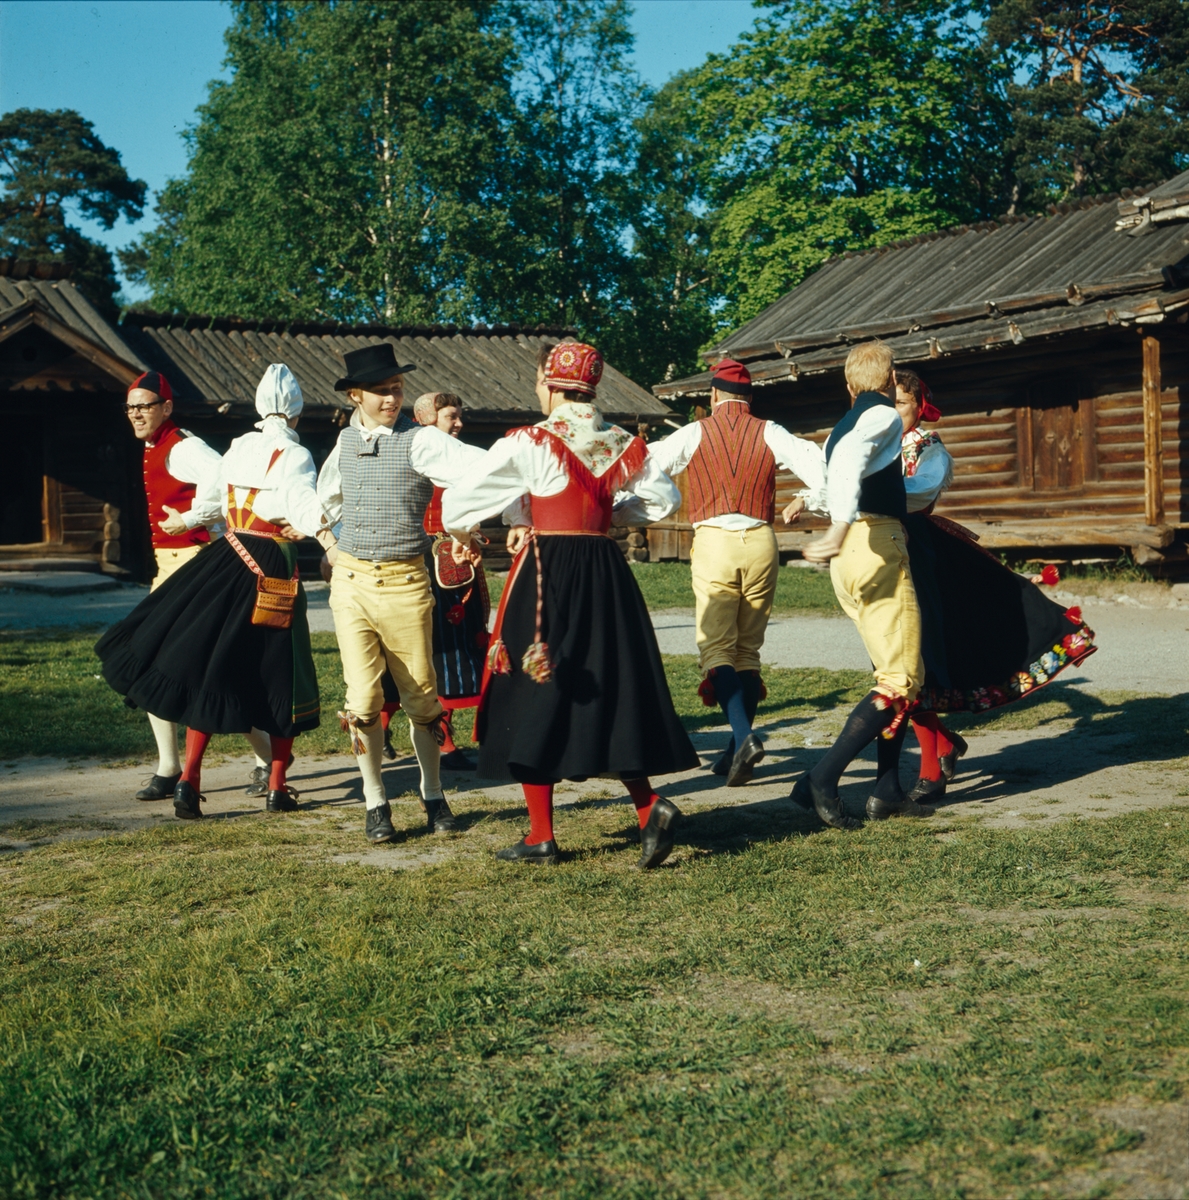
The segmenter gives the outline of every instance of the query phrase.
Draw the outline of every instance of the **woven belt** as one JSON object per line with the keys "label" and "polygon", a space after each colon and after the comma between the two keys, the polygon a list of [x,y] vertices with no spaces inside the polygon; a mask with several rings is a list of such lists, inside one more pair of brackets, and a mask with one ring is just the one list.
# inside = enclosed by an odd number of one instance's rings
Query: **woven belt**
{"label": "woven belt", "polygon": [[551,530],[537,529],[534,527],[533,531],[536,536],[584,536],[610,538],[610,535],[601,531],[581,529],[575,530]]}

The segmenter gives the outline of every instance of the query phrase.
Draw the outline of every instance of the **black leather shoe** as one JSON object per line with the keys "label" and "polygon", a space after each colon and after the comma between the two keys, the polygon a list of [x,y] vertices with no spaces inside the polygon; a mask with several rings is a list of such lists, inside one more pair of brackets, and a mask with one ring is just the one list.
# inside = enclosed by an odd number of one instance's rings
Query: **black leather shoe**
{"label": "black leather shoe", "polygon": [[968,752],[968,744],[958,733],[952,733],[953,751],[949,754],[939,758],[944,780],[948,782],[954,778],[958,760]]}
{"label": "black leather shoe", "polygon": [[384,843],[396,840],[397,835],[391,821],[391,812],[390,805],[386,802],[380,806],[367,810],[365,826],[365,834],[369,842],[376,843]]}
{"label": "black leather shoe", "polygon": [[385,729],[384,733],[382,753],[382,758],[387,761],[393,761],[397,758],[397,754],[392,744],[390,729]]}
{"label": "black leather shoe", "polygon": [[175,815],[178,819],[187,820],[199,819],[203,815],[200,809],[200,803],[205,797],[201,796],[188,782],[178,781],[173,796]]}
{"label": "black leather shoe", "polygon": [[726,787],[742,787],[751,781],[754,767],[764,758],[765,752],[763,744],[757,734],[751,733],[745,740],[734,756],[726,780]]}
{"label": "black leather shoe", "polygon": [[257,766],[251,771],[249,783],[245,790],[246,795],[252,797],[266,796],[269,791],[269,785],[270,768],[265,766]]}
{"label": "black leather shoe", "polygon": [[647,823],[641,831],[641,856],[637,864],[638,869],[651,869],[660,866],[672,851],[674,843],[674,832],[682,814],[675,804],[665,798],[659,798],[653,804]]}
{"label": "black leather shoe", "polygon": [[711,768],[711,772],[717,776],[725,776],[729,773],[735,754],[735,744],[733,736]]}
{"label": "black leather shoe", "polygon": [[894,816],[926,818],[935,815],[935,810],[919,804],[909,796],[901,794],[900,800],[891,801],[886,800],[874,795],[869,798],[866,805],[867,816],[873,820],[882,820]]}
{"label": "black leather shoe", "polygon": [[167,777],[161,776],[154,773],[147,785],[136,793],[134,798],[139,801],[158,801],[167,799],[173,796],[180,780],[180,774]]}
{"label": "black leather shoe", "polygon": [[440,769],[460,771],[473,771],[477,769],[477,763],[473,760],[463,750],[456,748],[440,758]]}
{"label": "black leather shoe", "polygon": [[456,829],[456,820],[445,798],[424,801],[429,833],[442,833],[451,832]]}
{"label": "black leather shoe", "polygon": [[936,804],[945,796],[947,787],[947,782],[944,776],[939,780],[934,781],[922,778],[918,778],[908,793],[908,799],[920,804]]}
{"label": "black leather shoe", "polygon": [[265,811],[272,813],[289,812],[298,810],[298,799],[299,793],[293,788],[287,786],[277,790],[268,790],[265,807]]}
{"label": "black leather shoe", "polygon": [[845,812],[840,798],[836,792],[832,796],[827,794],[813,783],[807,772],[797,782],[789,798],[805,809],[812,807],[823,822],[831,827],[847,831],[861,829],[862,822],[849,816]]}
{"label": "black leather shoe", "polygon": [[521,862],[542,865],[555,865],[558,859],[558,849],[555,841],[551,840],[533,845],[529,845],[523,840],[515,845],[497,852],[495,857],[500,861]]}

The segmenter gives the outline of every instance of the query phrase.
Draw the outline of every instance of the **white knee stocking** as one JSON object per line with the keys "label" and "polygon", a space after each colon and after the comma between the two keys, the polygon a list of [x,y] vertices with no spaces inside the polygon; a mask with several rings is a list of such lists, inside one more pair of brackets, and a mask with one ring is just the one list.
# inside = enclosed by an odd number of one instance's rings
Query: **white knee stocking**
{"label": "white knee stocking", "polygon": [[381,772],[382,755],[384,738],[382,725],[378,717],[369,726],[357,725],[356,731],[366,750],[365,754],[355,756],[362,776],[365,805],[370,810],[383,805],[387,799]]}
{"label": "white knee stocking", "polygon": [[271,762],[271,740],[268,734],[256,728],[252,728],[246,736],[256,757],[256,767],[269,767]]}
{"label": "white knee stocking", "polygon": [[444,795],[440,779],[440,764],[441,750],[430,729],[410,723],[410,736],[421,773],[421,794],[423,799],[442,799]]}
{"label": "white knee stocking", "polygon": [[157,775],[168,778],[179,775],[181,771],[177,738],[178,728],[176,724],[147,713],[150,725],[157,745],[158,761]]}

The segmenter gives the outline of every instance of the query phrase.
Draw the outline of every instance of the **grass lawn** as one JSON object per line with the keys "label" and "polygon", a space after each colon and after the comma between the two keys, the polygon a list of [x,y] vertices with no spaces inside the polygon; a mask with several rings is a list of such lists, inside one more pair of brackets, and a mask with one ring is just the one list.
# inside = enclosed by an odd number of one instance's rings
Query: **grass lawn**
{"label": "grass lawn", "polygon": [[[836,600],[828,572],[805,568],[780,568],[772,614],[842,615]],[[632,569],[650,611],[655,612],[671,609],[692,609],[694,605],[690,564],[681,562],[631,563]]]}
{"label": "grass lawn", "polygon": [[505,869],[489,856],[519,821],[519,809],[471,797],[449,858],[416,871],[392,872],[331,858],[361,849],[354,815],[220,821],[46,845],[0,859],[0,1186],[5,1197],[719,1196],[871,1197],[1110,1195],[1064,1183],[1141,1140],[1104,1115],[1112,1103],[1158,1107],[1181,1096],[1189,1061],[1189,1016],[1184,985],[1189,934],[1189,812],[1174,810],[1004,832],[960,822],[893,822],[852,835],[795,831],[745,846],[729,808],[690,819],[691,856],[648,876],[635,873],[625,805],[600,803],[597,790],[562,816],[573,858],[554,870]]}

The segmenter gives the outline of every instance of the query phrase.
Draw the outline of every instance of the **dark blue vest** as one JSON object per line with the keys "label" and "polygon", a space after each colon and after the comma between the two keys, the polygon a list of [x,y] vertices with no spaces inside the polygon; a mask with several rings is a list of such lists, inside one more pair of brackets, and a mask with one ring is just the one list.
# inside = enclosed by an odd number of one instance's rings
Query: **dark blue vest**
{"label": "dark blue vest", "polygon": [[[904,520],[907,516],[906,496],[900,459],[898,455],[884,468],[862,479],[858,507],[861,512],[882,515]],[[836,424],[827,441],[825,449],[827,468],[834,449],[841,438],[853,429],[859,417],[870,408],[880,405],[894,408],[894,402],[881,392],[861,392],[848,413]]]}

